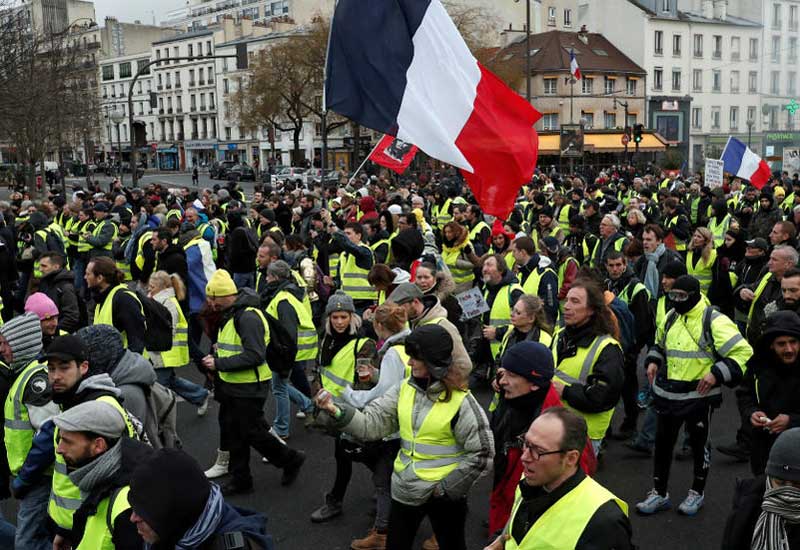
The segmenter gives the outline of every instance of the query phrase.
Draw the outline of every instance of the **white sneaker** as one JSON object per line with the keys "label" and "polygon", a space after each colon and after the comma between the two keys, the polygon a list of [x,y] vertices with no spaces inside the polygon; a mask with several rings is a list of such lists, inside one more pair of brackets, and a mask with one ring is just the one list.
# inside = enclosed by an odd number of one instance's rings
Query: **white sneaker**
{"label": "white sneaker", "polygon": [[209,403],[211,395],[209,391],[203,403],[198,407],[197,412],[197,417],[201,417],[205,416],[208,410]]}
{"label": "white sneaker", "polygon": [[298,419],[305,419],[307,415],[306,414],[306,413],[301,410],[297,412],[295,416]]}
{"label": "white sneaker", "polygon": [[205,471],[205,476],[209,479],[213,479],[221,477],[228,474],[229,464],[229,452],[227,451],[218,450],[216,462],[212,467]]}
{"label": "white sneaker", "polygon": [[274,426],[270,428],[269,433],[272,435],[277,439],[284,445],[286,445],[286,442],[283,437],[282,437],[275,431]]}

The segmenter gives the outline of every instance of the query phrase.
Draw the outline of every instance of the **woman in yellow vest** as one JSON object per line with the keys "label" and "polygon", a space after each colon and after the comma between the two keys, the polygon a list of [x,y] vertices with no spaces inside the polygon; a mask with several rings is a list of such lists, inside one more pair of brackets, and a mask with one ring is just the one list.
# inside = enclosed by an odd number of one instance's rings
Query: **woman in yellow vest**
{"label": "woman in yellow vest", "polygon": [[203,387],[183,378],[176,376],[175,369],[189,365],[188,336],[188,323],[181,309],[179,302],[184,300],[186,296],[186,287],[178,274],[169,274],[164,271],[157,271],[150,276],[148,287],[150,297],[165,307],[171,315],[173,331],[171,349],[163,352],[149,352],[149,357],[154,367],[159,383],[173,390],[188,402],[197,407],[197,416],[205,416],[208,407],[209,391]]}
{"label": "woman in yellow vest", "polygon": [[455,283],[451,275],[445,271],[439,270],[436,265],[430,262],[424,261],[417,266],[414,282],[423,293],[425,295],[433,295],[438,298],[440,303],[447,311],[447,319],[464,335],[464,323],[461,319],[462,309],[454,295],[455,293]]}
{"label": "woman in yellow vest", "polygon": [[[318,357],[319,373],[319,381],[323,389],[336,397],[341,396],[347,387],[357,383],[356,364],[358,359],[371,359],[375,351],[375,342],[363,336],[362,319],[355,312],[355,306],[351,297],[339,290],[330,297],[325,312],[324,335],[320,342]],[[341,435],[335,438],[334,454],[336,465],[336,473],[333,487],[325,497],[325,504],[311,514],[311,521],[317,523],[326,522],[342,514],[343,499],[352,474],[353,456],[347,452],[348,448]]]}
{"label": "woman in yellow vest", "polygon": [[460,293],[468,290],[474,285],[474,270],[480,263],[480,259],[476,256],[470,240],[467,228],[454,221],[446,224],[443,229],[442,250],[442,257],[452,275],[455,285],[455,293]]}
{"label": "woman in yellow vest", "polygon": [[406,339],[405,347],[410,359],[411,376],[360,411],[345,402],[335,401],[329,393],[318,393],[317,405],[331,415],[336,427],[362,441],[379,440],[399,431],[401,447],[394,464],[391,487],[392,495],[392,513],[387,535],[387,547],[402,550],[411,549],[421,520],[425,515],[429,518],[439,547],[443,550],[464,550],[466,546],[464,533],[467,510],[467,493],[477,479],[490,469],[494,451],[491,434],[485,413],[468,389],[468,369],[452,367],[453,341],[448,332],[439,325],[429,324],[417,328]]}
{"label": "woman in yellow vest", "polygon": [[710,230],[704,227],[701,227],[696,229],[692,237],[689,249],[687,252],[686,261],[687,270],[688,274],[696,278],[700,284],[701,292],[708,297],[717,263],[717,254],[714,245],[714,238]]}

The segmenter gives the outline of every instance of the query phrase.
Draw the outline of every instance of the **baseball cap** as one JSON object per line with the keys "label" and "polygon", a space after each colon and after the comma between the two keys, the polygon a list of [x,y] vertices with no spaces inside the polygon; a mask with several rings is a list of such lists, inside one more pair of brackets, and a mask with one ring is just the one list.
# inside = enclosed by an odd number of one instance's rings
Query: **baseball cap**
{"label": "baseball cap", "polygon": [[58,359],[64,361],[75,361],[80,364],[86,360],[87,355],[87,351],[85,346],[80,338],[74,335],[63,335],[55,338],[46,351],[44,355],[45,359]]}
{"label": "baseball cap", "polygon": [[757,248],[765,251],[769,251],[769,246],[767,242],[764,238],[754,238],[756,239],[747,240],[746,243],[747,248]]}

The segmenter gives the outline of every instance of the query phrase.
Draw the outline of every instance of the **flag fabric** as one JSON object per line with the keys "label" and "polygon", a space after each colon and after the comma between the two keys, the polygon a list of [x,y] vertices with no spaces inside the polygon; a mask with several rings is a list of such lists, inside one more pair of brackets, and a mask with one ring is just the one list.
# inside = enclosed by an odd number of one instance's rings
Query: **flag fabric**
{"label": "flag fabric", "polygon": [[386,134],[379,142],[370,155],[368,159],[399,174],[403,174],[412,161],[418,151],[418,147],[410,143],[405,142],[393,136]]}
{"label": "flag fabric", "polygon": [[581,74],[579,66],[573,50],[570,50],[570,71],[573,77],[577,80],[581,80]]}
{"label": "flag fabric", "polygon": [[771,171],[768,164],[760,157],[751,150],[741,141],[730,136],[720,159],[724,161],[724,171],[742,179],[749,180],[752,185],[760,190],[771,178]]}
{"label": "flag fabric", "polygon": [[482,209],[489,214],[505,218],[511,211],[520,187],[531,180],[537,159],[538,137],[533,125],[542,116],[530,104],[477,62],[439,0],[338,0],[332,21],[326,71],[325,96],[326,107],[362,125],[414,144],[427,154],[460,169]]}

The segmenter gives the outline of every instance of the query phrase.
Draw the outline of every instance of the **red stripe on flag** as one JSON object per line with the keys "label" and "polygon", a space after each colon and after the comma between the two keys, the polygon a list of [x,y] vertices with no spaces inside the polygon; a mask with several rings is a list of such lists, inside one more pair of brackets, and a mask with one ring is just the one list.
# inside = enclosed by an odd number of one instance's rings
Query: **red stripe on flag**
{"label": "red stripe on flag", "polygon": [[479,204],[485,213],[505,219],[513,208],[520,187],[531,180],[536,164],[538,152],[538,135],[533,126],[541,118],[541,114],[488,70],[480,66],[482,76],[477,88],[477,93],[472,112],[456,141],[456,145],[474,169],[474,173],[462,172]]}
{"label": "red stripe on flag", "polygon": [[755,173],[751,176],[750,181],[753,186],[760,190],[769,180],[772,176],[770,168],[766,161],[762,159]]}

